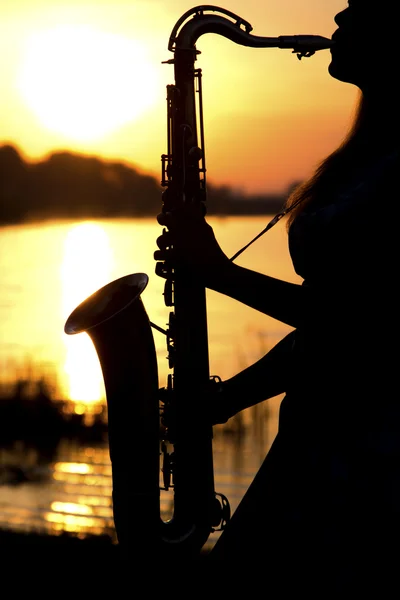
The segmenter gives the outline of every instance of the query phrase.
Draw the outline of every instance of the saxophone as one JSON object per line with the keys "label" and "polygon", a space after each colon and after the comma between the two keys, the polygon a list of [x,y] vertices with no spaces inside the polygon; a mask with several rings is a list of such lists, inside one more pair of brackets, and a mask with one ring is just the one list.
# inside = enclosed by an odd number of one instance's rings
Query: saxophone
{"label": "saxophone", "polygon": [[[92,340],[100,362],[105,385],[108,414],[108,437],[113,483],[112,499],[115,528],[119,545],[128,556],[138,554],[142,557],[197,557],[211,533],[224,529],[229,522],[230,508],[227,498],[214,490],[212,427],[207,419],[207,407],[219,378],[210,376],[208,346],[206,290],[193,273],[167,259],[156,264],[156,274],[165,279],[164,302],[171,310],[166,331],[150,321],[141,298],[149,278],[144,272],[128,275],[107,284],[81,303],[70,315],[63,330],[68,334],[87,333]],[[264,48],[273,47],[291,49],[301,59],[331,46],[331,40],[320,36],[308,35],[270,37],[253,36],[250,24],[228,10],[205,4],[189,10],[178,20],[171,33],[168,48],[174,57],[164,62],[174,66],[175,84],[167,86],[167,153],[162,155],[162,209],[183,219],[188,206],[206,215],[206,175],[202,105],[201,70],[194,67],[197,56],[196,42],[201,35],[208,33],[219,34],[243,46]],[[152,327],[165,334],[170,372],[165,387],[159,388],[157,360]],[[160,507],[160,490],[169,490],[173,497],[172,518],[162,519]],[[132,458],[132,446],[138,449]]]}

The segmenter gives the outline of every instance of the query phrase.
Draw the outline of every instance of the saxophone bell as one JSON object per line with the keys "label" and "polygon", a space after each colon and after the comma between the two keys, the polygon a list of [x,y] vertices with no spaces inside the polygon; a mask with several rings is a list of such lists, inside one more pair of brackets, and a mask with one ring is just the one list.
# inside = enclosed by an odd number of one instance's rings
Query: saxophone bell
{"label": "saxophone bell", "polygon": [[[86,332],[92,340],[101,366],[106,393],[108,417],[108,435],[109,451],[112,469],[114,522],[118,541],[122,548],[153,555],[157,546],[160,510],[159,471],[159,426],[158,371],[155,347],[151,327],[141,296],[148,283],[148,276],[142,272],[120,278],[106,285],[87,298],[71,313],[64,326],[65,333],[72,335]],[[139,545],[135,550],[136,540],[141,540]],[[132,448],[138,449],[132,457]]]}

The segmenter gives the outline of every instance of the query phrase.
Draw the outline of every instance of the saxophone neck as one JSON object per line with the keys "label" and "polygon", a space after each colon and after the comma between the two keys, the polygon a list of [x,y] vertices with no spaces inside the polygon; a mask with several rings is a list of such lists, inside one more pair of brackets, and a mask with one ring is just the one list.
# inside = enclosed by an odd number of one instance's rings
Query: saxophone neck
{"label": "saxophone neck", "polygon": [[273,47],[293,50],[299,57],[313,55],[316,51],[330,48],[333,43],[331,39],[316,35],[303,35],[268,37],[251,35],[252,28],[251,24],[232,12],[225,9],[209,5],[201,5],[193,8],[182,15],[173,28],[169,40],[168,49],[173,52],[177,50],[191,50],[196,52],[195,45],[199,37],[206,33],[214,33],[225,37],[240,45],[261,48]]}

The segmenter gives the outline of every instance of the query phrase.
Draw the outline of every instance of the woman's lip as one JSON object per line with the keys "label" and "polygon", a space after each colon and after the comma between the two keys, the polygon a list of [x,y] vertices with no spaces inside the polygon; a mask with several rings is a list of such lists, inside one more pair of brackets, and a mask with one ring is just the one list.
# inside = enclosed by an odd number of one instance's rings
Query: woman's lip
{"label": "woman's lip", "polygon": [[341,39],[341,35],[337,33],[335,33],[331,36],[332,44],[330,50],[334,49],[337,44],[342,42],[339,40]]}
{"label": "woman's lip", "polygon": [[337,42],[341,38],[343,38],[343,31],[339,29],[336,29],[332,35],[331,38],[333,42]]}

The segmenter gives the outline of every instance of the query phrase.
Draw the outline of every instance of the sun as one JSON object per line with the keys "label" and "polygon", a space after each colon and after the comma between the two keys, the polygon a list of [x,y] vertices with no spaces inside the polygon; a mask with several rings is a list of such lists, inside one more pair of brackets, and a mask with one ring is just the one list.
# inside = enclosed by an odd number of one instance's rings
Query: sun
{"label": "sun", "polygon": [[131,39],[99,30],[87,25],[61,25],[32,35],[28,41],[17,81],[18,87],[24,101],[46,128],[75,141],[91,141],[102,137],[129,122],[137,119],[152,106],[157,95],[157,70],[147,57],[145,47]]}

